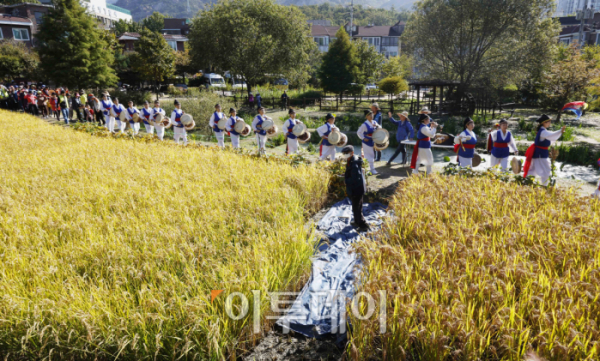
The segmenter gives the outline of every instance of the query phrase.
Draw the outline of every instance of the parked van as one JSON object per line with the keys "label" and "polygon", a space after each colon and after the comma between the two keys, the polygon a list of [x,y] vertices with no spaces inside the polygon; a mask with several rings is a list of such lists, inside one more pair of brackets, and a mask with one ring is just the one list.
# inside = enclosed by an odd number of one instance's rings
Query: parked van
{"label": "parked van", "polygon": [[221,75],[213,73],[208,73],[210,74],[204,74],[203,76],[205,79],[205,83],[207,88],[213,87],[216,88],[224,88],[226,87],[224,78]]}

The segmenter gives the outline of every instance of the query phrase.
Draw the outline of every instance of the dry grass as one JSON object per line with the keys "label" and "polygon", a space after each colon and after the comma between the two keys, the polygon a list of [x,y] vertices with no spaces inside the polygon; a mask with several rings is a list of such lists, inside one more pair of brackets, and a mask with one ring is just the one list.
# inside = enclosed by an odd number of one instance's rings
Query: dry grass
{"label": "dry grass", "polygon": [[223,296],[210,303],[211,289],[225,289],[225,294],[239,291],[249,296],[252,308],[251,290],[272,291],[295,288],[308,271],[313,248],[311,232],[304,229],[305,215],[319,207],[325,199],[329,177],[325,171],[311,166],[291,166],[209,149],[185,148],[171,145],[102,138],[49,125],[33,117],[0,111],[0,294],[0,354],[9,358],[119,359],[215,359],[234,358],[256,341],[249,331],[251,316],[236,322],[224,317]]}
{"label": "dry grass", "polygon": [[387,290],[387,332],[380,336],[378,320],[362,321],[352,317],[353,330],[349,350],[355,359],[381,358],[392,360],[521,360],[530,350],[549,360],[598,360],[600,356],[600,241],[600,202],[582,198],[569,191],[518,186],[489,179],[432,176],[427,178],[413,177],[402,183],[392,200],[391,207],[396,216],[385,224],[379,242],[371,241],[363,244],[359,250],[365,262],[362,290],[376,295],[378,289]]}

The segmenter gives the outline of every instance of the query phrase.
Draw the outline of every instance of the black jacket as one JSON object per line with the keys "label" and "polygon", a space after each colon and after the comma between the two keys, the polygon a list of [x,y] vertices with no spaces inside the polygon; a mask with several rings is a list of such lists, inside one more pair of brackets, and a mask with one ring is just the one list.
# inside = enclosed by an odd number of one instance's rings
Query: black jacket
{"label": "black jacket", "polygon": [[364,173],[363,168],[363,160],[361,157],[353,156],[349,161],[346,166],[345,178],[346,190],[348,197],[363,195],[366,191],[366,182]]}

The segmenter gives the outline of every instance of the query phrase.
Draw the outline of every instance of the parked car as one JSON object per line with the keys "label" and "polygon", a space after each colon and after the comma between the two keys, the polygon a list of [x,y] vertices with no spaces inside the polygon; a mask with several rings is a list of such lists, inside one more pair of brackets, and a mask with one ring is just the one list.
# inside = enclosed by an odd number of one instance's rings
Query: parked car
{"label": "parked car", "polygon": [[368,90],[373,90],[378,89],[377,85],[373,83],[368,83],[370,84],[366,84],[365,89]]}
{"label": "parked car", "polygon": [[232,88],[235,89],[246,89],[247,87],[247,86],[246,82],[240,79],[238,79],[232,78]]}
{"label": "parked car", "polygon": [[203,76],[205,80],[206,87],[209,88],[213,87],[216,88],[224,88],[226,87],[224,78],[221,75],[213,73],[208,73],[210,74],[204,74]]}
{"label": "parked car", "polygon": [[276,85],[281,85],[288,86],[289,84],[289,83],[286,79],[282,78],[278,79],[276,79],[273,84]]}

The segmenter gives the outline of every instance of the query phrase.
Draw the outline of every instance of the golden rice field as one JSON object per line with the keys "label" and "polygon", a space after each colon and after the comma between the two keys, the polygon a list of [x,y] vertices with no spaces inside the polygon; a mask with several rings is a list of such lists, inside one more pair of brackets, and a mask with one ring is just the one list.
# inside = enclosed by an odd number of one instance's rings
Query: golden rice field
{"label": "golden rice field", "polygon": [[426,178],[414,177],[402,182],[389,207],[395,212],[395,218],[387,220],[378,240],[363,243],[359,250],[365,265],[361,289],[375,296],[378,305],[377,290],[387,290],[387,331],[380,335],[377,317],[365,322],[351,316],[353,326],[348,353],[356,359],[413,360],[523,360],[525,353],[534,352],[548,360],[600,360],[600,202],[578,197],[573,191],[525,187],[489,179],[432,176]]}
{"label": "golden rice field", "polygon": [[210,149],[102,138],[49,125],[35,117],[0,111],[0,266],[0,357],[11,359],[180,359],[215,360],[235,358],[257,340],[250,330],[252,316],[235,322],[224,316],[223,296],[211,303],[210,290],[225,289],[224,294],[239,291],[249,296],[252,310],[252,289],[260,290],[265,302],[267,291],[298,289],[307,276],[313,248],[312,231],[304,228],[306,215],[320,207],[326,196],[328,176],[325,171],[309,166],[294,167]]}

